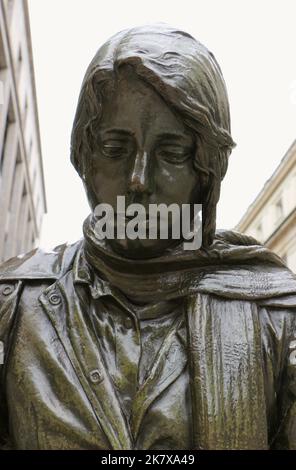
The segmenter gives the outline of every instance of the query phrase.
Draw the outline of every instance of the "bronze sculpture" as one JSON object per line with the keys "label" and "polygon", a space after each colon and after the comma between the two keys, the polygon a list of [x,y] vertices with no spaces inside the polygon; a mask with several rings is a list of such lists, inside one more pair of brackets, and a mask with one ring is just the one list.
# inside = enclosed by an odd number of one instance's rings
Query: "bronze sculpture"
{"label": "bronze sculpture", "polygon": [[[1,372],[1,442],[3,448],[30,449],[296,449],[296,279],[278,257],[249,237],[236,233],[215,230],[215,217],[221,182],[227,170],[228,158],[234,143],[231,137],[227,95],[221,71],[212,53],[189,35],[164,24],[130,29],[117,34],[101,47],[88,68],[82,87],[72,133],[71,159],[83,181],[93,214],[84,222],[84,238],[73,245],[61,245],[48,254],[38,250],[6,262],[0,269],[0,340],[4,347],[4,361]],[[125,195],[129,202],[178,204],[199,202],[203,204],[203,247],[198,251],[184,251],[176,240],[98,240],[95,233],[93,212],[99,202],[114,206],[117,195]]]}

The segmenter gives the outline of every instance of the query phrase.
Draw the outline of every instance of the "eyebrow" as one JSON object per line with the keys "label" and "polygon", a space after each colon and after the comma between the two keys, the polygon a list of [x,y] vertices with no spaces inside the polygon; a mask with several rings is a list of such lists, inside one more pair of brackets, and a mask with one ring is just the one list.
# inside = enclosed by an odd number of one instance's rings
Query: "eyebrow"
{"label": "eyebrow", "polygon": [[171,133],[165,132],[167,133],[162,133],[158,135],[159,140],[164,140],[166,139],[171,140],[173,139],[179,141],[184,141],[188,136],[188,135],[181,133]]}
{"label": "eyebrow", "polygon": [[102,135],[111,134],[118,134],[124,136],[132,136],[134,135],[130,130],[118,128],[111,128],[103,130],[102,131]]}
{"label": "eyebrow", "polygon": [[[165,133],[160,133],[157,137],[158,140],[166,140],[170,141],[173,140],[181,142],[185,140],[188,136],[188,134],[184,134],[179,132],[163,132]],[[101,130],[101,135],[104,136],[110,134],[117,134],[124,137],[128,136],[130,137],[134,137],[134,133],[131,130],[119,128],[109,128]]]}

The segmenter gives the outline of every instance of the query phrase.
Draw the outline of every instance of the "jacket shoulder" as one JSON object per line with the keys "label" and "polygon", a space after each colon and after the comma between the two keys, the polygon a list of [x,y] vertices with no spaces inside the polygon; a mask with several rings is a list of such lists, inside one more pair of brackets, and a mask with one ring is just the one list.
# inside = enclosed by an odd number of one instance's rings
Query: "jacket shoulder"
{"label": "jacket shoulder", "polygon": [[45,251],[39,248],[33,250],[29,253],[12,258],[1,265],[0,266],[0,285],[6,283],[17,281],[51,279],[58,279],[70,269],[73,264],[76,255],[83,242],[81,239],[77,243],[71,244],[66,243],[58,246],[50,251]]}
{"label": "jacket shoulder", "polygon": [[39,248],[32,251],[26,254],[15,257],[0,265],[0,366],[3,359],[3,355],[9,341],[9,337],[13,326],[18,304],[24,288],[26,281],[35,280],[43,281],[48,280],[56,280],[63,276],[72,266],[76,255],[82,244],[82,240],[72,244],[67,244],[60,245],[49,251],[45,251]]}

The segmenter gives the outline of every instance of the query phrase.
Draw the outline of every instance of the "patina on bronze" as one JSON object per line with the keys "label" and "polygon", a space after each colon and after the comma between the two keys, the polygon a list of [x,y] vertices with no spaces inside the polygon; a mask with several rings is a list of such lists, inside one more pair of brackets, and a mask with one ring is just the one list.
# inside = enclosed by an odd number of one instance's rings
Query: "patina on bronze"
{"label": "patina on bronze", "polygon": [[[253,239],[235,232],[215,231],[215,217],[221,182],[227,170],[228,158],[234,145],[231,135],[227,94],[221,71],[212,53],[188,34],[165,25],[153,25],[125,30],[111,38],[97,53],[86,72],[78,104],[72,135],[71,159],[85,186],[92,212],[85,222],[83,239],[72,245],[62,245],[47,253],[37,250],[9,261],[0,267],[0,339],[4,348],[4,363],[1,369],[1,411],[0,430],[2,447],[20,449],[296,449],[296,278],[278,257]],[[117,195],[125,195],[128,202],[151,203],[203,203],[203,247],[198,251],[183,251],[181,240],[98,240],[95,233],[93,211],[99,202],[115,205]]]}

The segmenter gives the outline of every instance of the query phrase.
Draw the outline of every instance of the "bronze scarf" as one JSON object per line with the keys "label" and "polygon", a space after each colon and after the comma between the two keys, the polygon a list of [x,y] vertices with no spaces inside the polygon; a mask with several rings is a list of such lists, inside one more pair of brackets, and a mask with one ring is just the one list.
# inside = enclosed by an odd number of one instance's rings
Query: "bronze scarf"
{"label": "bronze scarf", "polygon": [[147,302],[182,297],[196,292],[213,293],[229,298],[246,299],[252,299],[269,298],[285,294],[295,293],[295,277],[279,257],[250,237],[234,232],[221,231],[217,232],[216,238],[210,249],[184,251],[181,245],[172,250],[167,250],[162,256],[145,260],[137,260],[129,259],[119,255],[112,250],[107,242],[97,239],[94,227],[94,218],[90,215],[84,223],[83,229],[85,238],[84,247],[84,252],[86,259],[99,274],[124,293],[127,297],[140,302]]}

